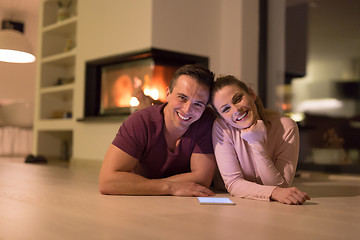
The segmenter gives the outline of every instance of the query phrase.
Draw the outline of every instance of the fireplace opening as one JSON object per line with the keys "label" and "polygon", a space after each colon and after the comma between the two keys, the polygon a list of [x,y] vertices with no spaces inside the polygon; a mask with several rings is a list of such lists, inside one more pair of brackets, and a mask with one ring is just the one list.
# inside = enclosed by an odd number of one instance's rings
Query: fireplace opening
{"label": "fireplace opening", "polygon": [[142,109],[152,104],[161,103],[166,101],[166,89],[170,82],[172,76],[177,68],[176,66],[155,64],[154,59],[149,58],[126,63],[122,63],[103,67],[101,74],[100,112],[101,115],[124,113],[132,112],[136,109]]}
{"label": "fireplace opening", "polygon": [[208,67],[208,58],[206,57],[152,48],[151,49],[119,55],[87,62],[86,65],[85,102],[85,118],[113,116],[119,115],[130,114],[135,111],[144,108],[153,104],[160,104],[166,101],[166,90],[176,69],[185,64],[199,64]]}

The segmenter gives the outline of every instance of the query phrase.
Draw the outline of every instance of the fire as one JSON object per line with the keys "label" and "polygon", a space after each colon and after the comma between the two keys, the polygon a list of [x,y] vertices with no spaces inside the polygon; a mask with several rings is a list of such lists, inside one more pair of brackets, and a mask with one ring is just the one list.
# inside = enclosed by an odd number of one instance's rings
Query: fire
{"label": "fire", "polygon": [[139,105],[140,104],[139,100],[135,97],[132,97],[130,101],[130,106],[134,107]]}
{"label": "fire", "polygon": [[159,90],[155,89],[144,89],[144,95],[149,96],[153,99],[156,100],[160,99],[159,98]]}
{"label": "fire", "polygon": [[148,61],[144,62],[140,62],[139,65],[129,65],[129,67],[122,67],[118,68],[112,67],[107,68],[102,74],[102,89],[101,95],[102,99],[101,103],[105,113],[108,109],[122,108],[132,107],[130,108],[139,110],[154,104],[159,104],[166,101],[167,87],[171,80],[173,74],[176,70],[176,66],[170,66],[154,65]]}

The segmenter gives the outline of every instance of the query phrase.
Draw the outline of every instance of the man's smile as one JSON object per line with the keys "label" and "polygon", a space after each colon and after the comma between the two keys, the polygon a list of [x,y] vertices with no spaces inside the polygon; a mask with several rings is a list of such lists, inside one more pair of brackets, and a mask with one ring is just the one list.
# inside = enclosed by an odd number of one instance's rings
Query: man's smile
{"label": "man's smile", "polygon": [[182,115],[178,112],[176,112],[180,119],[185,120],[183,121],[187,121],[191,119],[191,117],[186,117]]}

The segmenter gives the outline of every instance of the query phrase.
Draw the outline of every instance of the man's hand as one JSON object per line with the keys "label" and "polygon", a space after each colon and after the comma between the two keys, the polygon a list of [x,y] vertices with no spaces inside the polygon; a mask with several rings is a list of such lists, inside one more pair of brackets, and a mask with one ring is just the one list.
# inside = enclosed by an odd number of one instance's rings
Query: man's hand
{"label": "man's hand", "polygon": [[192,164],[192,172],[174,175],[168,178],[158,179],[147,179],[137,174],[131,172],[134,168],[138,160],[111,144],[103,162],[99,177],[99,189],[102,194],[136,195],[164,195],[187,196],[201,196],[205,197],[214,195],[214,193],[206,187],[210,185],[212,179],[215,166],[215,162],[213,154],[193,154],[192,158],[196,163]]}
{"label": "man's hand", "polygon": [[286,188],[282,188],[279,187],[275,188],[270,198],[279,202],[291,205],[296,204],[303,204],[306,200],[310,200],[310,198],[307,193],[301,191],[297,188],[296,187]]}
{"label": "man's hand", "polygon": [[197,184],[193,182],[171,182],[170,189],[170,194],[174,196],[195,196],[204,197],[211,196],[215,195],[212,191],[205,187],[201,185]]}

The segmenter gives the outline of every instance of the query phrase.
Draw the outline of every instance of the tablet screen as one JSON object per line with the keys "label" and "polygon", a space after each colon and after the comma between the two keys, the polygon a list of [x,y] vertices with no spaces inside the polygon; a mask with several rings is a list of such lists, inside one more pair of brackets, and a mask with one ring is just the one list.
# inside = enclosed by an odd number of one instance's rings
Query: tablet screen
{"label": "tablet screen", "polygon": [[198,202],[201,204],[216,204],[235,205],[235,203],[228,198],[211,197],[197,197]]}

